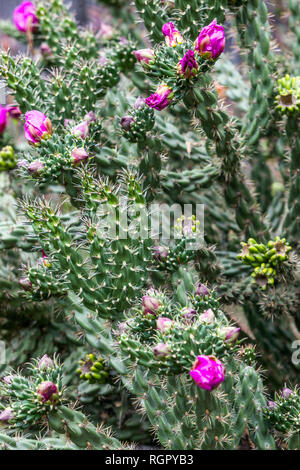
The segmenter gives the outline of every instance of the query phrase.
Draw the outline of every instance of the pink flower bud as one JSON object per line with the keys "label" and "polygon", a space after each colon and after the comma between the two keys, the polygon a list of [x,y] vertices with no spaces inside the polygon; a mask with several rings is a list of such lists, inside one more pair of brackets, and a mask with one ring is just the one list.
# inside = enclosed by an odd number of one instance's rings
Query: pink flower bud
{"label": "pink flower bud", "polygon": [[7,423],[14,418],[14,416],[12,408],[9,407],[5,409],[0,413],[0,423]]}
{"label": "pink flower bud", "polygon": [[154,51],[151,49],[143,49],[139,50],[133,51],[133,53],[139,62],[148,64],[150,61],[154,59]]}
{"label": "pink flower bud", "polygon": [[22,278],[20,279],[19,279],[18,283],[21,288],[26,291],[30,291],[32,288],[32,284],[29,278]]}
{"label": "pink flower bud", "polygon": [[159,343],[159,344],[155,346],[153,352],[154,352],[154,356],[159,358],[166,357],[169,355],[170,351],[169,347],[164,343]]}
{"label": "pink flower bud", "polygon": [[52,134],[52,124],[49,118],[39,111],[35,110],[31,110],[25,114],[25,137],[29,143],[36,144],[40,143],[44,139],[49,138]]}
{"label": "pink flower bud", "polygon": [[158,330],[164,333],[168,331],[172,326],[174,323],[175,322],[170,319],[165,317],[158,317],[156,321],[156,326]]}
{"label": "pink flower bud", "polygon": [[7,375],[9,376],[5,376],[3,379],[4,383],[7,383],[5,384],[10,385],[12,382],[14,378],[14,375]]}
{"label": "pink flower bud", "polygon": [[89,155],[85,149],[83,148],[76,148],[71,152],[71,156],[74,160],[74,163],[77,164],[82,161],[88,159]]}
{"label": "pink flower bud", "polygon": [[202,322],[210,323],[214,323],[215,319],[215,317],[214,313],[212,309],[207,309],[203,314],[199,315],[199,320]]}
{"label": "pink flower bud", "polygon": [[11,105],[6,108],[8,113],[11,118],[16,119],[20,119],[22,113],[19,107],[17,106]]}
{"label": "pink flower bud", "polygon": [[162,26],[162,31],[165,37],[166,44],[171,47],[175,47],[178,44],[182,44],[183,40],[183,39],[179,31],[177,30],[172,22],[167,23]]}
{"label": "pink flower bud", "polygon": [[199,355],[192,368],[190,371],[190,374],[192,378],[199,387],[206,390],[210,391],[216,388],[221,383],[225,380],[225,368],[219,360],[212,356]]}
{"label": "pink flower bud", "polygon": [[268,401],[267,403],[267,407],[270,409],[274,409],[278,406],[277,405],[274,401]]}
{"label": "pink flower bud", "polygon": [[134,122],[134,118],[131,116],[127,115],[123,117],[122,117],[120,121],[120,124],[122,128],[126,131],[129,131],[131,127],[132,122]]}
{"label": "pink flower bud", "polygon": [[58,391],[57,387],[53,382],[49,381],[45,381],[40,384],[37,389],[37,393],[42,397],[42,402],[44,403],[50,400],[51,401],[56,401],[53,399],[55,399],[54,395],[56,395]]}
{"label": "pink flower bud", "polygon": [[38,364],[38,368],[41,370],[43,370],[52,369],[54,366],[54,362],[46,353],[40,360]]}
{"label": "pink flower bud", "polygon": [[6,128],[7,124],[7,117],[8,111],[7,113],[7,108],[3,107],[2,108],[0,104],[0,134],[2,134]]}
{"label": "pink flower bud", "polygon": [[144,97],[143,99],[140,95],[136,100],[134,104],[134,108],[137,109],[141,108],[141,107],[145,106],[145,102]]}
{"label": "pink flower bud", "polygon": [[155,315],[160,305],[160,301],[156,298],[149,295],[145,295],[142,299],[142,302],[144,313],[149,314]]}
{"label": "pink flower bud", "polygon": [[222,25],[218,25],[216,20],[215,20],[207,26],[203,28],[195,43],[195,48],[202,56],[206,58],[217,59],[224,50],[225,48],[225,36],[224,29]]}
{"label": "pink flower bud", "polygon": [[168,250],[166,247],[162,246],[154,246],[153,249],[153,256],[157,259],[161,261],[162,260],[166,259],[168,256]]}
{"label": "pink flower bud", "polygon": [[36,8],[32,2],[28,1],[24,1],[22,4],[15,8],[13,16],[14,23],[18,30],[22,32],[34,31],[39,22],[36,13]]}
{"label": "pink flower bud", "polygon": [[174,96],[173,92],[172,91],[167,85],[163,84],[162,84],[157,88],[156,92],[145,99],[145,103],[150,107],[160,111],[167,107],[171,102]]}
{"label": "pink flower bud", "polygon": [[96,114],[92,111],[91,111],[85,116],[85,120],[89,122],[89,123],[93,122],[97,122],[97,118]]}
{"label": "pink flower bud", "polygon": [[289,397],[290,395],[294,393],[293,390],[290,389],[286,387],[281,391],[281,396],[285,399]]}
{"label": "pink flower bud", "polygon": [[197,72],[198,68],[198,65],[194,57],[195,53],[193,50],[188,50],[185,54],[183,58],[179,61],[178,68],[178,72],[179,74],[184,76],[184,78],[190,78],[195,76]]}
{"label": "pink flower bud", "polygon": [[209,289],[203,284],[199,283],[197,287],[195,292],[195,296],[197,296],[201,297],[209,295],[210,293]]}
{"label": "pink flower bud", "polygon": [[45,58],[51,57],[52,55],[52,51],[49,45],[45,42],[43,42],[40,46],[40,51],[41,55]]}
{"label": "pink flower bud", "polygon": [[37,160],[35,161],[34,161],[28,165],[27,170],[32,174],[40,174],[43,170],[45,166],[45,164]]}
{"label": "pink flower bud", "polygon": [[79,137],[84,140],[88,136],[89,130],[89,126],[87,121],[82,121],[82,122],[75,126],[71,129],[71,132],[74,136]]}
{"label": "pink flower bud", "polygon": [[232,343],[236,341],[240,332],[240,328],[236,327],[224,327],[219,330],[219,333],[222,338],[224,338],[225,342],[228,343]]}
{"label": "pink flower bud", "polygon": [[191,323],[195,320],[197,313],[195,309],[189,307],[185,307],[182,311],[183,315],[183,317],[186,323]]}

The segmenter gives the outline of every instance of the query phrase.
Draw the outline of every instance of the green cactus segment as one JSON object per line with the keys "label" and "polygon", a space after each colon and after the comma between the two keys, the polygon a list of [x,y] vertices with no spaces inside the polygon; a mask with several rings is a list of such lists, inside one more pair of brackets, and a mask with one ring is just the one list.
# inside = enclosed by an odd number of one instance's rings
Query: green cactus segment
{"label": "green cactus segment", "polygon": [[287,74],[286,76],[278,80],[278,94],[276,97],[277,109],[281,112],[287,114],[300,114],[300,77],[291,77]]}
{"label": "green cactus segment", "polygon": [[167,17],[163,9],[161,0],[135,0],[135,6],[139,15],[143,21],[151,39],[154,43],[161,41],[162,29],[163,24],[167,22]]}
{"label": "green cactus segment", "polygon": [[296,440],[296,432],[299,437],[300,429],[300,396],[298,388],[293,390],[285,388],[281,394],[276,393],[274,401],[269,401],[268,404],[264,411],[270,426],[274,428],[278,431],[287,435],[291,435],[293,432],[293,440]]}

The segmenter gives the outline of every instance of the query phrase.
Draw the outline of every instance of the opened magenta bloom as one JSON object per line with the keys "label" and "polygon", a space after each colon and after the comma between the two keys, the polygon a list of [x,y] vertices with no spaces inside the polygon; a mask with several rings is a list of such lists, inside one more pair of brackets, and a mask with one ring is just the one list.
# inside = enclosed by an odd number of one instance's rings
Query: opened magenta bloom
{"label": "opened magenta bloom", "polygon": [[225,378],[225,368],[219,360],[212,356],[199,355],[192,368],[190,371],[190,374],[192,378],[199,387],[206,390],[210,391],[214,389],[219,386],[219,384],[223,382]]}
{"label": "opened magenta bloom", "polygon": [[39,143],[43,139],[49,138],[52,134],[52,124],[49,118],[41,112],[36,110],[32,110],[25,114],[25,137],[30,143],[35,144]]}
{"label": "opened magenta bloom", "polygon": [[14,23],[18,30],[22,32],[34,31],[39,21],[36,15],[36,8],[33,3],[29,1],[26,1],[14,9],[13,17]]}
{"label": "opened magenta bloom", "polygon": [[151,95],[147,98],[145,100],[146,104],[150,107],[160,111],[167,107],[171,102],[174,96],[172,91],[167,85],[163,84],[158,87],[158,88],[155,93]]}
{"label": "opened magenta bloom", "polygon": [[225,48],[225,36],[224,29],[222,25],[218,25],[216,20],[215,20],[207,26],[203,28],[195,43],[195,49],[204,57],[208,58],[217,59],[224,50]]}
{"label": "opened magenta bloom", "polygon": [[4,131],[7,125],[7,121],[8,113],[6,108],[5,107],[1,107],[1,104],[0,107],[0,133],[1,135]]}
{"label": "opened magenta bloom", "polygon": [[183,39],[179,31],[177,30],[172,22],[167,23],[162,26],[162,31],[165,37],[166,44],[171,47],[175,47],[178,44],[182,44],[183,40]]}
{"label": "opened magenta bloom", "polygon": [[194,57],[195,53],[193,50],[188,50],[180,61],[178,65],[178,72],[186,78],[188,78],[192,77],[196,75],[198,69],[198,65]]}

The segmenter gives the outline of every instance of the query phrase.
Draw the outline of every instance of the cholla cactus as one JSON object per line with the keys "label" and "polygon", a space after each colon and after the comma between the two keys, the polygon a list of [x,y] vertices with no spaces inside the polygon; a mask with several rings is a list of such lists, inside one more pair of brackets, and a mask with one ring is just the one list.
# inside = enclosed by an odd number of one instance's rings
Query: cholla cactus
{"label": "cholla cactus", "polygon": [[[295,346],[300,337],[299,299],[300,153],[299,128],[299,32],[300,10],[296,1],[289,0],[289,23],[294,47],[290,47],[288,34],[282,47],[291,54],[279,54],[269,22],[267,2],[263,0],[173,0],[135,0],[134,6],[120,0],[102,3],[98,31],[80,26],[62,0],[38,0],[19,5],[10,22],[0,23],[4,32],[28,45],[28,51],[18,56],[4,50],[0,52],[0,77],[8,88],[7,104],[0,107],[0,340],[7,344],[6,364],[0,366],[0,446],[4,449],[130,449],[139,441],[153,444],[149,428],[162,448],[176,450],[211,449],[239,449],[242,441],[257,449],[299,449],[299,363]],[[174,232],[165,236],[165,227],[174,212]],[[237,47],[234,53],[227,46],[230,35],[235,34]],[[204,228],[198,216],[198,205],[204,206]],[[167,208],[160,222],[156,209]],[[236,52],[243,67],[236,67]],[[115,437],[102,424],[111,425]],[[193,210],[182,215],[186,204]],[[17,369],[31,359],[29,367]],[[131,406],[132,397],[140,414]]]}

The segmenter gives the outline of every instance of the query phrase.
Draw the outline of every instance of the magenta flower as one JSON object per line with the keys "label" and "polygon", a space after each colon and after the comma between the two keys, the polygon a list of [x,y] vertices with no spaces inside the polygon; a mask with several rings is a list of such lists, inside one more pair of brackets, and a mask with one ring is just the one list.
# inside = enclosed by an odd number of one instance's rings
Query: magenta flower
{"label": "magenta flower", "polygon": [[9,407],[0,412],[0,423],[7,423],[14,418],[13,410]]}
{"label": "magenta flower", "polygon": [[74,136],[79,137],[84,140],[88,135],[89,131],[89,125],[88,121],[82,121],[82,122],[75,126],[71,129],[71,132]]}
{"label": "magenta flower", "polygon": [[197,359],[190,371],[190,375],[195,382],[200,388],[210,391],[216,388],[219,384],[223,382],[225,378],[225,368],[219,360],[212,356],[199,355],[201,356],[197,356]]}
{"label": "magenta flower", "polygon": [[202,56],[206,58],[217,59],[224,50],[225,46],[225,36],[224,29],[222,25],[218,25],[216,20],[215,20],[207,26],[203,28],[195,43],[195,48]]}
{"label": "magenta flower", "polygon": [[14,119],[19,119],[21,117],[22,113],[19,107],[14,105],[7,106],[7,111],[10,117]]}
{"label": "magenta flower", "polygon": [[179,31],[177,30],[172,22],[167,23],[162,26],[162,31],[165,37],[166,44],[170,47],[174,47],[178,44],[182,44],[183,40],[183,39]]}
{"label": "magenta flower", "polygon": [[25,137],[29,143],[34,144],[38,144],[44,139],[49,138],[52,134],[52,124],[49,118],[41,112],[36,110],[32,110],[25,114]]}
{"label": "magenta flower", "polygon": [[7,108],[3,107],[2,108],[0,104],[0,133],[1,135],[4,131],[7,125],[7,115],[8,113]]}
{"label": "magenta flower", "polygon": [[174,321],[168,318],[164,317],[158,317],[156,321],[156,326],[158,330],[164,333],[168,331],[174,323]]}
{"label": "magenta flower", "polygon": [[195,53],[193,50],[189,49],[185,54],[183,58],[180,61],[178,65],[178,73],[186,78],[190,78],[195,76],[197,72],[198,68],[198,65],[194,57]]}
{"label": "magenta flower", "polygon": [[145,295],[142,299],[142,302],[144,313],[149,314],[155,315],[160,305],[160,303],[159,299],[156,298],[149,295]]}
{"label": "magenta flower", "polygon": [[88,159],[89,155],[85,149],[83,148],[75,148],[71,153],[71,157],[73,158],[74,164],[77,164],[84,160]]}
{"label": "magenta flower", "polygon": [[25,33],[29,31],[33,32],[38,24],[39,23],[38,19],[36,15],[36,8],[32,2],[28,1],[24,1],[22,4],[15,8],[13,16],[14,23],[18,30]]}
{"label": "magenta flower", "polygon": [[148,64],[150,61],[154,59],[154,51],[151,49],[140,49],[142,50],[137,50],[133,51],[133,53],[138,61],[144,63]]}
{"label": "magenta flower", "polygon": [[55,397],[52,395],[56,395],[58,391],[57,387],[53,382],[49,381],[45,381],[40,384],[37,389],[37,393],[42,397],[42,402],[44,403],[50,400],[50,401],[54,401]]}
{"label": "magenta flower", "polygon": [[150,107],[156,109],[160,111],[167,107],[171,102],[174,96],[171,89],[166,85],[162,84],[157,88],[156,92],[145,99],[146,104]]}
{"label": "magenta flower", "polygon": [[52,369],[54,367],[54,363],[52,359],[46,354],[40,359],[40,360],[38,364],[38,368],[42,370]]}

